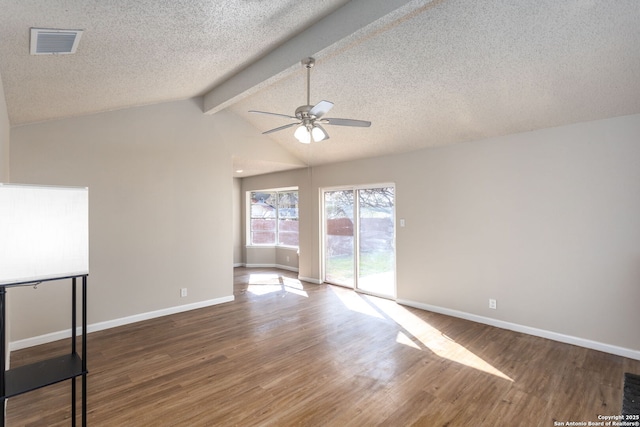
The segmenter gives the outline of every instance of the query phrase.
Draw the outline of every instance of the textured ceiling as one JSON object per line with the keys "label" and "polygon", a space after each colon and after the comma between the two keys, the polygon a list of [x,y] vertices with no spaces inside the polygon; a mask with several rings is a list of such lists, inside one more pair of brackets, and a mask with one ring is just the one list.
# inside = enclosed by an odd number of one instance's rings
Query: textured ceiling
{"label": "textured ceiling", "polygon": [[[270,135],[310,165],[475,140],[529,130],[640,112],[640,1],[481,1],[445,0],[388,27],[384,31],[325,59],[320,56],[312,72],[312,104],[322,99],[333,101],[335,106],[328,116],[370,120],[374,123],[370,129],[326,127],[332,139],[308,146],[297,143],[289,129]],[[249,109],[273,111],[290,114],[304,101],[304,75],[302,71],[230,107],[263,131],[284,123],[276,117],[246,114]]]}
{"label": "textured ceiling", "polygon": [[[640,113],[640,2],[636,0],[545,0],[531,1],[491,0],[482,1],[442,0],[438,1],[407,1],[407,10],[385,18],[312,54],[318,59],[311,76],[311,103],[329,99],[336,105],[327,116],[371,120],[372,128],[326,127],[330,140],[304,146],[293,139],[293,128],[268,136],[306,164],[321,164],[461,142],[589,120]],[[187,0],[165,1],[86,1],[78,0],[16,1],[0,0],[0,69],[12,125],[204,95],[246,67],[268,58],[271,51],[286,41],[298,38],[304,42],[305,29],[327,15],[339,18],[347,1],[213,1]],[[227,108],[255,127],[255,134],[287,123],[287,119],[249,114],[250,109],[292,114],[296,107],[305,103],[304,69],[287,64],[280,69],[283,73],[246,92]],[[33,26],[85,29],[77,55],[38,57],[28,55],[29,27]],[[254,174],[287,167],[264,164],[246,154],[236,160],[238,164],[250,164]],[[363,7],[377,2],[351,1]]]}
{"label": "textured ceiling", "polygon": [[[308,2],[293,0],[70,0],[0,0],[0,74],[3,80],[11,123],[14,125],[198,96],[305,28],[318,18],[327,14],[343,4],[347,0],[323,0]],[[49,56],[29,56],[29,31],[30,27],[84,29],[77,53],[73,55]]]}

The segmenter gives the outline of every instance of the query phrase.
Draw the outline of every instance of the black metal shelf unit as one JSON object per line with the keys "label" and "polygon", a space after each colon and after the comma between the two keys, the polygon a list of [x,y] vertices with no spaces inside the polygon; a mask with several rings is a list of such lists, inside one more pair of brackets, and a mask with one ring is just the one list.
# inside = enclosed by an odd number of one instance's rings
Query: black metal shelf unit
{"label": "black metal shelf unit", "polygon": [[[72,286],[71,352],[67,354],[17,368],[6,370],[6,293],[8,287],[26,285],[22,283],[5,285],[0,285],[0,362],[2,366],[0,378],[0,395],[2,406],[8,398],[67,380],[71,380],[71,418],[72,426],[76,426],[76,377],[82,377],[82,426],[86,427],[87,411],[86,399],[87,383],[87,348],[86,344],[87,328],[87,274],[69,277],[48,279],[57,280],[71,278]],[[77,350],[77,318],[76,314],[77,300],[77,279],[81,279],[82,283],[81,356]],[[0,420],[0,427],[5,427],[4,409]]]}

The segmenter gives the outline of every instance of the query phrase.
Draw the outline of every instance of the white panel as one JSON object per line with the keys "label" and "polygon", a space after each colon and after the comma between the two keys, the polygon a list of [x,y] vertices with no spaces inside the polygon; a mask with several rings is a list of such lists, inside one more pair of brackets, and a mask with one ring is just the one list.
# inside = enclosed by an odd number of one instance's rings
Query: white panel
{"label": "white panel", "polygon": [[88,188],[50,187],[0,184],[0,285],[35,282],[60,277],[88,274]]}
{"label": "white panel", "polygon": [[47,55],[72,54],[76,52],[83,30],[68,30],[46,29],[31,28],[31,36],[30,51],[31,55]]}

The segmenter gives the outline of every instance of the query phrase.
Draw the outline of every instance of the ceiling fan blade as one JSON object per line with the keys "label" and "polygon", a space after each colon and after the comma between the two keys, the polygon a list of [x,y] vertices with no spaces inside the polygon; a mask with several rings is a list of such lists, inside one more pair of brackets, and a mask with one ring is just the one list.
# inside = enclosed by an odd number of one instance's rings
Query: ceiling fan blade
{"label": "ceiling fan blade", "polygon": [[355,120],[351,119],[331,118],[326,118],[322,120],[322,123],[330,125],[348,126],[361,127],[371,127],[371,121]]}
{"label": "ceiling fan blade", "polygon": [[300,122],[295,122],[297,123],[293,123],[287,124],[264,132],[261,134],[268,134],[282,130],[301,124]]}
{"label": "ceiling fan blade", "polygon": [[252,110],[248,111],[251,113],[255,113],[262,114],[271,115],[289,118],[291,119],[298,120],[296,117],[288,115],[276,113],[260,111]]}
{"label": "ceiling fan blade", "polygon": [[315,116],[316,118],[320,118],[321,117],[325,114],[332,108],[334,104],[330,101],[322,100],[314,106],[313,106],[309,112],[309,114]]}

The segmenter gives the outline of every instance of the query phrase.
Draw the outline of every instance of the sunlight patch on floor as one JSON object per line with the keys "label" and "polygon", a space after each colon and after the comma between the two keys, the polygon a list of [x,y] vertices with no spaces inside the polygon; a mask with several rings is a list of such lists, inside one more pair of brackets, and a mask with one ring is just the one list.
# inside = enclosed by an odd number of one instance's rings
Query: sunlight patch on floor
{"label": "sunlight patch on floor", "polygon": [[304,291],[304,287],[300,280],[291,278],[283,277],[283,282],[284,288],[287,292],[296,294],[301,296],[308,297],[307,291]]}
{"label": "sunlight patch on floor", "polygon": [[421,349],[419,345],[414,342],[411,338],[401,331],[399,331],[397,335],[396,342],[416,349],[419,350]]}
{"label": "sunlight patch on floor", "polygon": [[251,273],[249,279],[249,285],[270,285],[268,284],[279,285],[280,283],[280,275],[273,273]]}
{"label": "sunlight patch on floor", "polygon": [[383,317],[378,311],[369,304],[357,293],[349,289],[331,286],[328,288],[338,297],[345,307],[352,311],[382,319]]}
{"label": "sunlight patch on floor", "polygon": [[271,273],[256,273],[250,275],[247,291],[255,295],[265,295],[271,293],[285,292],[307,297],[308,295],[301,282],[297,279],[290,278]]}
{"label": "sunlight patch on floor", "polygon": [[[394,321],[406,331],[398,342],[415,347],[416,343],[408,337],[411,336],[418,340],[424,346],[439,356],[470,367],[513,382],[512,379],[475,354],[445,335],[405,308],[393,301],[367,296],[361,297],[379,308],[384,314]],[[407,338],[410,343],[405,342]]]}
{"label": "sunlight patch on floor", "polygon": [[395,297],[394,272],[383,272],[385,273],[372,274],[360,277],[358,282],[358,286],[360,290],[383,296]]}

